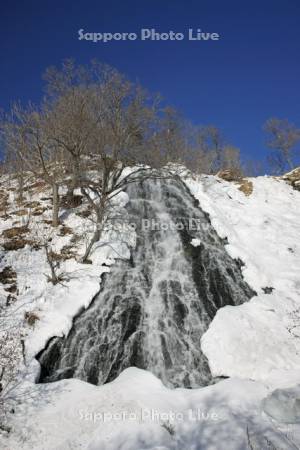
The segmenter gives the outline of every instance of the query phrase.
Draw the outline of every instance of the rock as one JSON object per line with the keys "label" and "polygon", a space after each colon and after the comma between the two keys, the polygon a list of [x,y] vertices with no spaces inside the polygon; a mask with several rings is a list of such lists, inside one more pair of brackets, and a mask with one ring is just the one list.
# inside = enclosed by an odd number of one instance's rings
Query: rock
{"label": "rock", "polygon": [[266,286],[268,287],[263,287],[262,290],[263,290],[265,294],[271,294],[273,292],[274,288],[272,287]]}
{"label": "rock", "polygon": [[282,176],[282,180],[283,179],[289,183],[294,189],[299,190],[300,190],[300,167],[299,167],[295,169]]}
{"label": "rock", "polygon": [[224,179],[225,181],[232,182],[239,184],[239,188],[238,189],[244,193],[247,196],[251,195],[253,191],[253,183],[249,180],[245,178],[242,177],[240,171],[237,169],[226,169],[218,172],[217,175],[220,178]]}
{"label": "rock", "polygon": [[25,312],[24,317],[26,321],[27,321],[30,326],[35,326],[33,325],[37,322],[36,321],[40,320],[37,314],[33,312]]}
{"label": "rock", "polygon": [[223,169],[225,170],[220,170],[217,174],[218,177],[223,179],[227,181],[240,181],[242,177],[241,178],[240,172],[236,169]]}

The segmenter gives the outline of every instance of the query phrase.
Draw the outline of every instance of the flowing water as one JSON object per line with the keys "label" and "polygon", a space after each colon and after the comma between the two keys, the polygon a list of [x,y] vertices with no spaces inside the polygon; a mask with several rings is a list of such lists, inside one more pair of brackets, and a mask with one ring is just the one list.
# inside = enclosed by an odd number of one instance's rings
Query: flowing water
{"label": "flowing water", "polygon": [[[40,382],[46,382],[73,377],[98,385],[111,381],[125,368],[133,366],[149,370],[157,376],[168,386],[198,387],[208,384],[212,380],[206,358],[201,351],[200,340],[218,309],[225,305],[239,305],[255,294],[243,280],[239,263],[231,258],[225,250],[224,244],[211,225],[208,215],[203,212],[183,183],[175,180],[149,180],[133,184],[128,189],[130,200],[127,207],[130,222],[136,224],[137,244],[129,261],[117,260],[103,280],[100,291],[89,308],[76,317],[69,335],[64,338],[53,338],[38,358],[42,367]],[[190,242],[197,237],[199,245],[195,247]]]}

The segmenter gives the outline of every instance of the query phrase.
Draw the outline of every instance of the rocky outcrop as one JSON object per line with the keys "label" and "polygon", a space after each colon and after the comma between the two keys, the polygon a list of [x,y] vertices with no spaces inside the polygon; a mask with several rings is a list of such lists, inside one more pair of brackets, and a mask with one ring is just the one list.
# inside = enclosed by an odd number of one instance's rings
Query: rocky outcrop
{"label": "rocky outcrop", "polygon": [[242,177],[240,173],[237,169],[225,169],[225,170],[218,171],[217,176],[222,179],[229,182],[233,182],[239,186],[238,189],[243,192],[246,196],[250,196],[252,194],[253,190],[253,184],[249,179],[245,178]]}
{"label": "rocky outcrop", "polygon": [[239,171],[235,169],[223,169],[225,170],[220,170],[217,174],[218,177],[230,182],[233,181],[239,181],[242,179],[241,175]]}
{"label": "rocky outcrop", "polygon": [[282,178],[290,184],[295,189],[300,191],[300,167],[299,167],[295,169],[282,176]]}

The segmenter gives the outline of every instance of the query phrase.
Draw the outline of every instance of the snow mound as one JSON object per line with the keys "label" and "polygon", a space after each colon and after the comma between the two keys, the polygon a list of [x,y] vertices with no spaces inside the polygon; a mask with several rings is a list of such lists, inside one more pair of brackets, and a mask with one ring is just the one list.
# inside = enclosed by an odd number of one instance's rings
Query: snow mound
{"label": "snow mound", "polygon": [[268,393],[267,388],[260,383],[244,380],[226,380],[204,389],[168,389],[151,373],[135,368],[128,368],[114,381],[102,386],[94,386],[79,380],[71,379],[49,384],[27,386],[28,395],[23,404],[16,409],[13,420],[14,433],[1,443],[3,450],[11,449],[34,450],[64,450],[68,449],[103,450],[201,450],[238,450],[247,448],[249,438],[253,445],[262,450],[267,449],[269,441],[277,448],[292,449],[296,447],[288,441],[283,433],[278,432],[268,417],[262,413],[261,403]]}

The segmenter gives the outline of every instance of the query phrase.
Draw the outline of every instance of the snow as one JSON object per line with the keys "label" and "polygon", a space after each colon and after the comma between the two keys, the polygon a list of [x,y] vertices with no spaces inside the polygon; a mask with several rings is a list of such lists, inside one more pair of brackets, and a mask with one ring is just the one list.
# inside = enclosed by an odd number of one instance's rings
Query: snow
{"label": "snow", "polygon": [[[78,380],[65,380],[47,385],[33,385],[25,417],[22,408],[16,410],[13,421],[14,432],[9,442],[10,448],[64,450],[82,448],[90,450],[131,450],[186,449],[229,450],[247,448],[247,427],[252,442],[260,449],[268,448],[266,439],[281,448],[290,449],[295,448],[287,439],[284,433],[277,431],[269,418],[261,409],[260,402],[269,392],[263,384],[247,380],[226,380],[204,389],[187,390],[183,389],[169,390],[153,375],[148,372],[134,368],[128,368],[114,381],[99,388]],[[297,425],[293,425],[293,431],[297,430]],[[40,399],[37,404],[36,398]]]}
{"label": "snow", "polygon": [[[51,274],[47,263],[44,249],[34,250],[27,245],[23,248],[15,251],[1,252],[0,271],[5,267],[12,266],[17,274],[18,301],[12,303],[6,310],[4,318],[7,328],[11,328],[18,346],[18,358],[15,369],[18,370],[18,364],[21,364],[21,374],[32,380],[38,376],[39,367],[34,358],[45,346],[51,337],[67,335],[71,328],[73,319],[83,308],[87,308],[95,296],[99,292],[102,274],[109,271],[109,266],[114,263],[116,257],[128,258],[130,254],[129,247],[135,244],[135,237],[133,231],[123,233],[121,241],[112,230],[103,234],[103,238],[95,247],[90,257],[93,264],[83,264],[73,257],[60,262],[58,273],[63,275],[62,282],[55,285],[47,281],[47,275]],[[22,225],[29,221],[29,232],[25,237],[41,244],[51,238],[51,250],[60,253],[64,246],[72,243],[71,239],[73,235],[78,237],[78,243],[72,244],[72,248],[80,255],[84,254],[86,242],[94,229],[94,225],[92,221],[84,219],[72,211],[61,210],[63,225],[73,230],[72,234],[61,235],[43,221],[48,216],[47,211],[41,216],[29,216],[31,212],[20,217],[17,225],[14,211],[18,210],[15,199],[15,191],[9,190],[10,204],[6,212],[11,216],[8,220],[0,220],[0,233],[9,228]],[[41,200],[52,194],[46,189],[41,192],[27,193],[27,201],[35,201],[44,206],[49,203]],[[125,206],[128,200],[127,193],[121,192],[114,198],[114,206],[119,210]],[[31,329],[23,319],[26,312],[32,312],[39,318]],[[5,305],[7,294],[5,286],[0,283],[0,305]],[[26,336],[25,349],[26,368],[22,360],[20,340]],[[14,182],[10,182],[10,189],[14,189]],[[82,208],[77,208],[77,213]]]}
{"label": "snow", "polygon": [[[242,306],[227,306],[219,310],[202,340],[201,345],[214,376],[232,377],[202,389],[167,389],[152,373],[134,368],[127,369],[113,382],[97,387],[76,379],[64,380],[49,384],[34,384],[40,367],[34,357],[52,336],[61,336],[69,332],[74,316],[83,308],[87,307],[99,290],[102,272],[108,271],[118,252],[124,257],[129,257],[128,246],[116,242],[113,233],[105,235],[91,257],[93,264],[85,265],[72,258],[62,262],[60,271],[68,276],[68,281],[55,285],[48,283],[45,274],[49,273],[43,250],[33,251],[28,247],[1,255],[0,270],[9,265],[17,272],[18,298],[9,308],[9,320],[19,327],[19,335],[26,336],[25,366],[20,353],[20,383],[15,387],[14,396],[17,400],[14,414],[10,415],[12,431],[7,437],[0,433],[0,447],[4,450],[66,450],[70,449],[101,450],[240,450],[250,448],[264,450],[269,448],[298,449],[300,444],[299,404],[300,392],[300,276],[300,257],[299,224],[300,194],[283,181],[275,178],[263,177],[252,179],[253,193],[247,196],[239,190],[239,186],[211,176],[194,177],[185,175],[185,182],[203,209],[207,211],[218,234],[228,241],[227,250],[232,257],[240,259],[244,264],[242,269],[245,279],[258,295]],[[84,236],[91,231],[92,224],[75,214],[63,212],[65,225],[73,229],[82,239],[74,246],[79,254],[84,248]],[[71,236],[54,235],[51,246],[57,252],[70,243]],[[33,311],[39,316],[34,326],[30,327],[24,320],[25,311]],[[0,231],[13,227],[16,217],[0,221]],[[116,207],[122,208],[129,198],[121,192],[116,200]],[[4,304],[7,294],[0,283],[0,303]],[[32,227],[32,234],[42,234],[38,223]],[[128,234],[128,245],[134,245],[134,234]],[[200,239],[194,238],[191,245],[200,246]],[[39,200],[44,193],[34,195],[30,200]],[[14,192],[10,191],[10,201],[14,203]],[[47,234],[50,227],[43,226],[42,231]]]}
{"label": "snow", "polygon": [[[249,197],[238,189],[238,185],[210,176],[203,176],[198,179],[187,179],[186,183],[205,211],[209,213],[213,225],[220,236],[228,240],[227,251],[233,258],[238,258],[245,264],[242,268],[244,278],[258,294],[249,302],[237,307],[226,306],[218,311],[208,330],[202,339],[201,346],[208,359],[213,375],[249,378],[256,380],[266,380],[274,370],[300,370],[300,243],[299,239],[300,231],[299,217],[300,203],[300,192],[294,190],[284,181],[270,177],[260,177],[250,180],[253,184],[253,192]],[[263,288],[273,288],[271,293],[265,294]]]}
{"label": "snow", "polygon": [[263,409],[266,413],[279,422],[292,424],[295,423],[300,423],[300,384],[294,388],[286,389],[276,389],[263,400]]}
{"label": "snow", "polygon": [[299,295],[300,283],[299,276],[300,254],[300,243],[299,239],[300,226],[299,222],[300,192],[293,190],[286,182],[270,177],[259,177],[251,180],[253,184],[253,193],[247,197],[239,190],[237,185],[214,177],[203,176],[198,180],[189,179],[185,181],[193,194],[200,202],[201,207],[209,213],[213,226],[221,237],[227,237],[229,242],[227,249],[232,257],[239,258],[244,262],[245,266],[243,273],[246,280],[255,290],[260,291],[262,287],[273,287],[279,290],[293,290]]}
{"label": "snow", "polygon": [[202,348],[209,360],[211,370],[215,376],[236,376],[258,380],[267,379],[272,371],[280,369],[300,370],[299,337],[291,328],[294,322],[299,324],[299,304],[291,299],[278,294],[269,295],[261,294],[249,302],[238,307],[227,306],[218,312],[209,329],[202,339]]}
{"label": "snow", "polygon": [[193,238],[191,241],[191,244],[195,247],[196,247],[200,246],[201,242],[201,240],[197,238]]}

